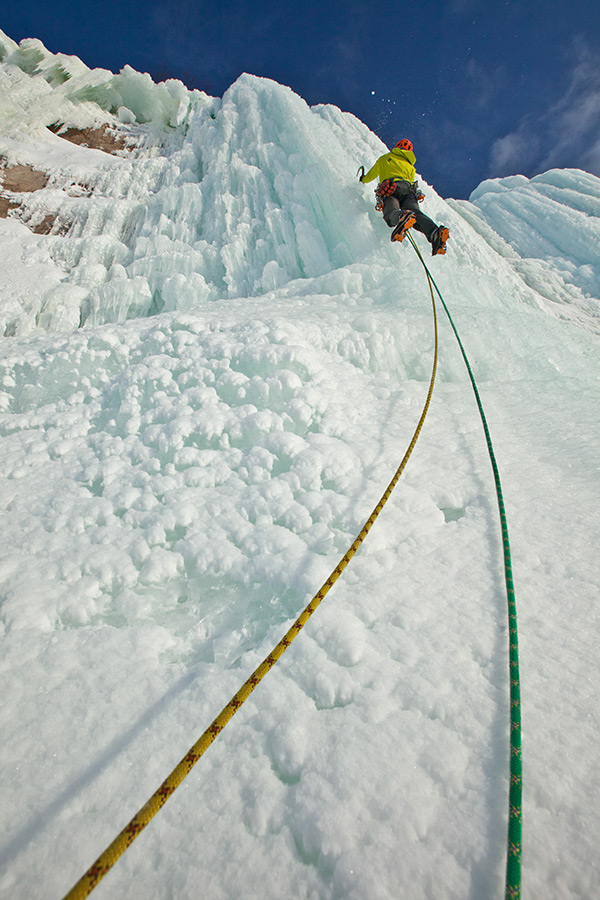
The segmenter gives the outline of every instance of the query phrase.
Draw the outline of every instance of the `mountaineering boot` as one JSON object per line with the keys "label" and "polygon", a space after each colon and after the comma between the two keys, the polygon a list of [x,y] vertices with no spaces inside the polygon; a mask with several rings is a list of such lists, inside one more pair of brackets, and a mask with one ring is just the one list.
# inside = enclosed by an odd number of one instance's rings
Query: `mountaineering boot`
{"label": "mountaineering boot", "polygon": [[446,253],[446,243],[449,237],[449,229],[444,226],[438,226],[431,239],[432,251],[432,255],[442,255]]}
{"label": "mountaineering boot", "polygon": [[403,241],[409,229],[415,224],[416,220],[414,213],[410,210],[402,210],[400,216],[399,221],[392,232],[391,239],[392,242],[396,241],[399,242]]}

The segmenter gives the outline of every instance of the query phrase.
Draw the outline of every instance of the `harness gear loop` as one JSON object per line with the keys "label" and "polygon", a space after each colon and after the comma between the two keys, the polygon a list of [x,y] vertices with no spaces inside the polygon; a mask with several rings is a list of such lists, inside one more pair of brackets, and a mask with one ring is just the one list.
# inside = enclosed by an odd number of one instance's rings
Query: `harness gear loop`
{"label": "harness gear loop", "polygon": [[375,208],[378,211],[383,211],[385,198],[393,195],[396,191],[396,182],[392,179],[385,179],[375,188],[374,192],[377,198],[377,202]]}

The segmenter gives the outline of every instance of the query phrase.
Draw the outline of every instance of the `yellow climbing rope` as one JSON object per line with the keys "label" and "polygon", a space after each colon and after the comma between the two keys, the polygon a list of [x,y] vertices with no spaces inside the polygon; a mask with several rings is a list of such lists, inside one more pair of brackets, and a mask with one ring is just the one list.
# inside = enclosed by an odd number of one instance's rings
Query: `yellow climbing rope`
{"label": "yellow climbing rope", "polygon": [[280,658],[304,626],[343,572],[362,544],[401,476],[415,446],[428,411],[434,387],[438,360],[438,334],[436,306],[431,278],[427,272],[433,310],[434,334],[434,357],[428,393],[422,413],[408,448],[392,479],[363,527],[341,560],[286,634],[246,681],[152,796],[67,894],[62,900],[84,900],[161,808],[264,677]]}

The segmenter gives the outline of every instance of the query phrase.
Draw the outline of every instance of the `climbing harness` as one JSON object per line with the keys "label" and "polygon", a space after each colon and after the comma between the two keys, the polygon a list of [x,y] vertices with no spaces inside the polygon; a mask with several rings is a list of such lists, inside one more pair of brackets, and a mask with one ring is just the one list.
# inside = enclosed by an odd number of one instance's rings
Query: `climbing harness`
{"label": "climbing harness", "polygon": [[383,494],[359,533],[341,560],[286,634],[256,669],[156,791],[62,900],[84,900],[161,808],[264,677],[280,658],[310,618],[357,552],[392,493],[403,472],[416,444],[429,408],[434,387],[438,360],[438,331],[436,306],[433,286],[429,283],[433,312],[434,334],[434,355],[428,392],[422,412],[409,445],[401,462]]}
{"label": "climbing harness", "polygon": [[476,382],[467,355],[447,306],[411,234],[409,238],[426,272],[430,288],[434,287],[456,338],[467,369],[481,418],[495,481],[503,544],[505,579],[507,597],[509,632],[509,659],[511,711],[510,766],[509,770],[510,778],[508,809],[508,832],[505,900],[521,900],[522,813],[522,748],[519,658],[516,603],[507,520],[499,473],[488,426]]}
{"label": "climbing harness", "polygon": [[399,185],[405,185],[407,189],[401,191],[401,193],[412,194],[418,202],[422,202],[426,197],[419,188],[419,182],[400,181],[392,179],[386,179],[380,182],[374,190],[377,200],[375,207],[376,211],[383,211],[385,199],[390,196],[394,195],[398,189]]}

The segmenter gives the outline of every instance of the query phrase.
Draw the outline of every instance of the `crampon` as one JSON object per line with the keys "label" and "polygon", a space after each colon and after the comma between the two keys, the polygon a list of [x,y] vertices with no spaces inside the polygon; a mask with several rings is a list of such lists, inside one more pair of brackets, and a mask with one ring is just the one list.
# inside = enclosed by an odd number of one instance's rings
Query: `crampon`
{"label": "crampon", "polygon": [[415,224],[416,220],[414,213],[410,211],[406,211],[402,215],[398,223],[392,232],[391,241],[402,242],[410,228]]}

